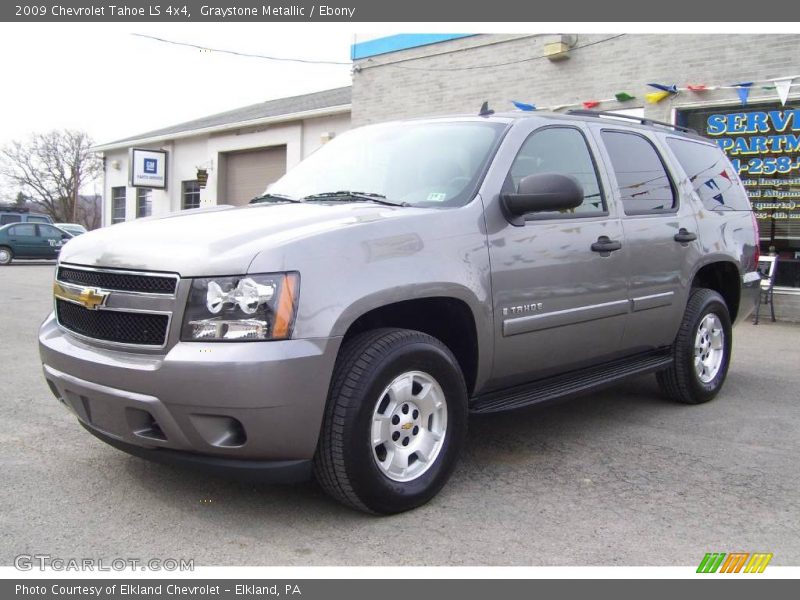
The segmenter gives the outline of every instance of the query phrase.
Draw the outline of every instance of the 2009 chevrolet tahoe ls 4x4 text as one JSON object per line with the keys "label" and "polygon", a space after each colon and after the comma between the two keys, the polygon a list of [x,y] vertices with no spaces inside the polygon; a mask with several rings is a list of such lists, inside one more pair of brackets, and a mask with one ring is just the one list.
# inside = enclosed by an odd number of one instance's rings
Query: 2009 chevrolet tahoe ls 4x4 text
{"label": "2009 chevrolet tahoe ls 4x4 text", "polygon": [[362,127],[340,136],[299,164],[247,207],[220,206],[116,225],[75,238],[62,250],[54,285],[55,311],[40,328],[40,347],[45,376],[53,392],[92,434],[120,449],[156,460],[198,465],[215,471],[243,471],[278,482],[314,475],[329,494],[352,507],[379,514],[414,508],[433,497],[449,477],[465,439],[468,414],[512,409],[592,389],[634,374],[655,373],[666,395],[690,405],[711,400],[722,388],[730,361],[733,321],[745,319],[753,308],[759,287],[757,230],[743,186],[719,147],[688,131],[646,120],[614,119],[601,114],[549,114],[537,112],[425,119]]}

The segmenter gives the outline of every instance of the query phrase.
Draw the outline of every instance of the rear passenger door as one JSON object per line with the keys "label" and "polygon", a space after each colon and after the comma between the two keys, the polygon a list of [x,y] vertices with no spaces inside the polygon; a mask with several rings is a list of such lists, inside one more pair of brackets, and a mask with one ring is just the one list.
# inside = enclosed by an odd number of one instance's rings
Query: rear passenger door
{"label": "rear passenger door", "polygon": [[35,224],[20,223],[9,228],[8,235],[9,243],[10,241],[15,256],[21,258],[33,258],[39,255],[39,247]]}
{"label": "rear passenger door", "polygon": [[697,262],[700,250],[694,205],[687,196],[682,202],[681,186],[664,159],[665,152],[660,139],[648,131],[593,125],[592,130],[602,146],[612,181],[612,193],[621,209],[621,219],[628,252],[626,256],[631,306],[631,312],[622,342],[623,352],[635,352],[671,344],[681,321],[688,297],[693,265]]}

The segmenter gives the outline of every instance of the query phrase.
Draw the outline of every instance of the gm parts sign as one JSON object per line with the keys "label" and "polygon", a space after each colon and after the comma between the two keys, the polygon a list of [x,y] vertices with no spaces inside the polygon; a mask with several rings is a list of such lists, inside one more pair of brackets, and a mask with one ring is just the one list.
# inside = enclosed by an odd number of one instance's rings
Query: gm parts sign
{"label": "gm parts sign", "polygon": [[161,189],[166,189],[167,157],[167,152],[158,150],[132,149],[130,160],[130,183],[132,187],[141,187]]}

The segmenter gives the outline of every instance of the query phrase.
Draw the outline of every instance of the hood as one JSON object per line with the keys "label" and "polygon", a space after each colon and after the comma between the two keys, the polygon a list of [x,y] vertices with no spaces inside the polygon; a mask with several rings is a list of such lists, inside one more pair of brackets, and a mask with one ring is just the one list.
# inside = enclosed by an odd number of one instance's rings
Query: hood
{"label": "hood", "polygon": [[96,230],[70,240],[61,251],[60,261],[81,265],[138,270],[175,272],[182,276],[207,276],[245,273],[252,261],[259,252],[323,233],[373,222],[393,219],[430,210],[407,207],[393,207],[368,203],[334,203],[272,204],[265,203],[240,207],[222,206],[141,219]]}

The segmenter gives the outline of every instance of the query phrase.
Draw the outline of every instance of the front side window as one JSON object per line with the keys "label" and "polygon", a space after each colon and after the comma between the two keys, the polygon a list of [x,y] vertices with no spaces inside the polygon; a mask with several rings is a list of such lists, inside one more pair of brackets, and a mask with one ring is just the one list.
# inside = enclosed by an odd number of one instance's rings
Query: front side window
{"label": "front side window", "polygon": [[136,217],[138,218],[150,216],[152,212],[152,189],[148,188],[137,188],[137,194]]}
{"label": "front side window", "polygon": [[269,187],[268,193],[311,201],[320,200],[319,195],[342,191],[376,194],[396,203],[406,203],[414,206],[441,207],[462,206],[473,199],[479,182],[507,125],[498,121],[427,121],[383,124],[364,127],[349,131],[327,143]]}
{"label": "front side window", "polygon": [[192,209],[199,208],[200,204],[200,189],[199,182],[196,180],[182,181],[182,205],[183,209]]}
{"label": "front side window", "polygon": [[[572,215],[585,216],[602,214],[606,211],[599,180],[592,157],[583,134],[577,129],[570,127],[549,127],[535,132],[526,140],[515,159],[505,183],[503,191],[516,192],[520,181],[525,177],[536,174],[555,173],[574,177],[581,184],[584,194],[583,203],[577,207],[564,212],[564,216]],[[527,217],[534,219],[546,215],[560,215],[556,212],[539,212]]]}
{"label": "front side window", "polygon": [[602,139],[610,157],[611,165],[615,174],[621,200],[626,214],[639,214],[672,210],[676,206],[676,202],[672,182],[658,153],[650,141],[639,134],[607,130],[603,130]]}
{"label": "front side window", "polygon": [[41,237],[50,238],[61,238],[65,233],[55,227],[48,225],[39,225],[39,233]]}
{"label": "front side window", "polygon": [[112,224],[124,222],[126,218],[126,187],[122,186],[123,187],[116,187],[112,188]]}
{"label": "front side window", "polygon": [[17,222],[21,222],[22,219],[20,215],[10,214],[0,215],[0,225],[5,225],[11,223]]}
{"label": "front side window", "polygon": [[35,216],[29,216],[27,220],[28,222],[39,223],[48,223],[50,222],[49,218],[45,217]]}

